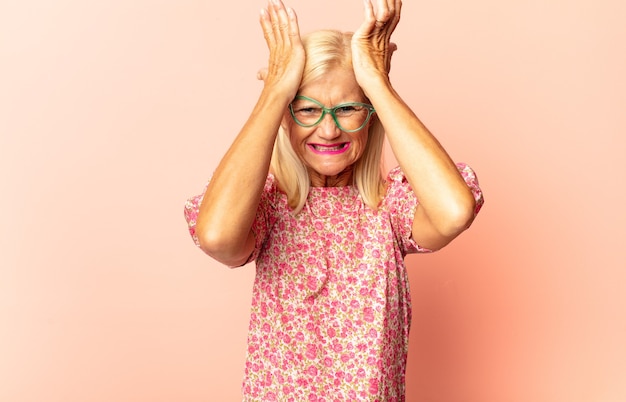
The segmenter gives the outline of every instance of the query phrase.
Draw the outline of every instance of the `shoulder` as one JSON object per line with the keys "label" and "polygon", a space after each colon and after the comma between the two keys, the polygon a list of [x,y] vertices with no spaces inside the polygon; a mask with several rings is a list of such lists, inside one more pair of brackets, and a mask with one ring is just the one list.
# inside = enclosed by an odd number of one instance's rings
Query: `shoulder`
{"label": "shoulder", "polygon": [[384,193],[380,205],[382,209],[392,213],[396,213],[400,209],[408,208],[408,210],[412,210],[417,203],[416,197],[409,182],[401,168],[398,166],[390,170],[384,182]]}
{"label": "shoulder", "polygon": [[407,181],[405,175],[400,166],[397,166],[392,169],[389,172],[386,179],[386,184],[388,185],[392,183],[399,183]]}
{"label": "shoulder", "polygon": [[397,166],[390,170],[384,182],[385,191],[384,198],[394,197],[405,194],[409,191],[412,192],[411,187],[405,175],[400,166]]}

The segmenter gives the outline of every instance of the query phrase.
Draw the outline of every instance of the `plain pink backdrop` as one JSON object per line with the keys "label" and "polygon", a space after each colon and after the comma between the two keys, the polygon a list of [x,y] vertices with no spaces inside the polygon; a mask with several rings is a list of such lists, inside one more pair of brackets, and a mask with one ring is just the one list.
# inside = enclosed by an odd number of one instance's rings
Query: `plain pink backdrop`
{"label": "plain pink backdrop", "polygon": [[[229,271],[193,248],[181,212],[185,198],[198,192],[243,123],[261,89],[255,72],[266,63],[267,53],[257,19],[262,1],[233,2],[140,0],[99,2],[26,0],[0,2],[0,400],[9,402],[156,401],[238,401],[254,266]],[[626,283],[624,248],[626,229],[624,163],[626,124],[626,3],[621,0],[404,1],[403,19],[394,37],[400,49],[394,56],[392,83],[458,161],[469,162],[477,170],[486,198],[485,208],[470,230],[442,252],[409,258],[414,313],[407,378],[408,402],[626,401]],[[293,2],[304,31],[329,27],[354,31],[362,18],[360,0]]]}

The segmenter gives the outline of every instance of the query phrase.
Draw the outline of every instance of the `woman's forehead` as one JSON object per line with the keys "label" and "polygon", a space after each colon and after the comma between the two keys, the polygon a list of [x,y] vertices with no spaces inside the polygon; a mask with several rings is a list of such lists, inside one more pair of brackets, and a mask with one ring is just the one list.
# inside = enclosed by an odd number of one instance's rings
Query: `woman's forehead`
{"label": "woman's forehead", "polygon": [[325,104],[334,104],[349,101],[361,101],[363,97],[363,93],[357,82],[352,69],[342,68],[336,68],[329,71],[323,75],[315,79],[300,87],[298,94],[306,96]]}

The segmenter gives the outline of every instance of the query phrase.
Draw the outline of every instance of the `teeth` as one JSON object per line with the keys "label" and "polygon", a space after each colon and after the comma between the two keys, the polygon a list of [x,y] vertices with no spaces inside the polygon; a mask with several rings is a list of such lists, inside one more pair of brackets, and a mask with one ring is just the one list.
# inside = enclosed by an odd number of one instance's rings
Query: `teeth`
{"label": "teeth", "polygon": [[315,149],[321,151],[336,151],[344,148],[344,144],[332,147],[327,147],[316,145],[314,145]]}

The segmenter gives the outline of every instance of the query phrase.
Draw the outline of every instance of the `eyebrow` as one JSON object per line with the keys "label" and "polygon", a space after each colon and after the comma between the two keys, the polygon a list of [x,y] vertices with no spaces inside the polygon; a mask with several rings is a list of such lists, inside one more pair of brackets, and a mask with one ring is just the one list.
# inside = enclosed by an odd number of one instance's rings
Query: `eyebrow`
{"label": "eyebrow", "polygon": [[[306,99],[296,98],[291,102],[294,103],[299,102],[318,103],[315,105],[320,104],[324,106],[324,107],[331,108],[342,105],[347,104],[356,103],[360,103],[367,104],[367,100],[353,100],[343,101],[330,106],[327,106],[322,102],[314,98],[306,96],[310,99]],[[303,95],[297,95],[300,96],[305,96]]]}

